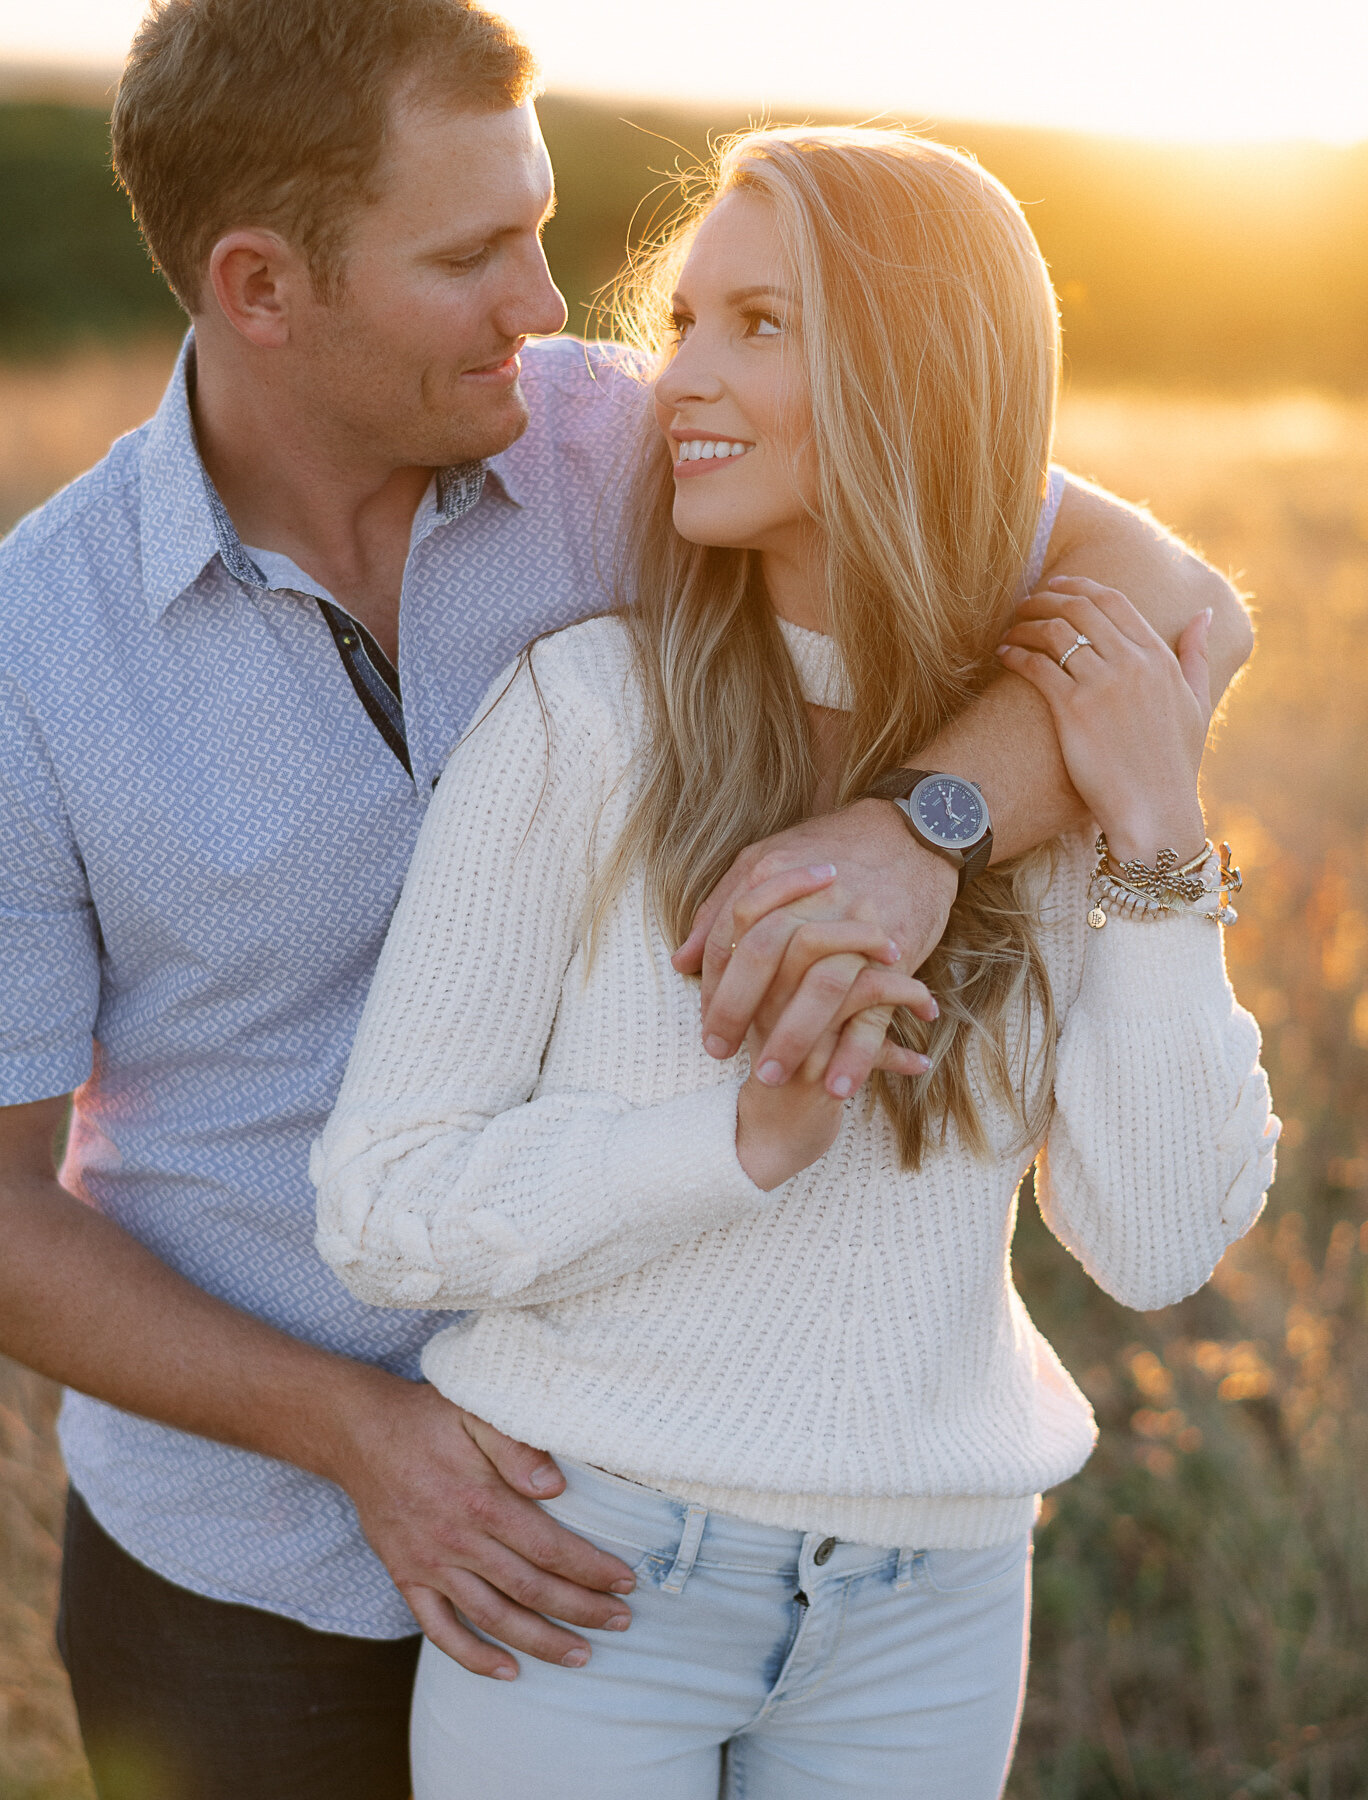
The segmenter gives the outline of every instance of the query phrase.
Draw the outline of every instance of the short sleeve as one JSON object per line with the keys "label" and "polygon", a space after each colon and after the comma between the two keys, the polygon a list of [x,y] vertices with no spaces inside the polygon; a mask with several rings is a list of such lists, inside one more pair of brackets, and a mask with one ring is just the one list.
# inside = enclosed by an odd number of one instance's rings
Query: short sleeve
{"label": "short sleeve", "polygon": [[92,1067],[92,1037],[100,989],[98,932],[89,889],[48,749],[29,702],[13,677],[0,673],[0,1105],[23,1104],[68,1092],[86,1080]]}
{"label": "short sleeve", "polygon": [[1023,591],[1029,594],[1039,582],[1047,562],[1050,539],[1066,485],[1065,471],[1053,465],[1049,471],[1045,493],[1026,569],[1023,576]]}

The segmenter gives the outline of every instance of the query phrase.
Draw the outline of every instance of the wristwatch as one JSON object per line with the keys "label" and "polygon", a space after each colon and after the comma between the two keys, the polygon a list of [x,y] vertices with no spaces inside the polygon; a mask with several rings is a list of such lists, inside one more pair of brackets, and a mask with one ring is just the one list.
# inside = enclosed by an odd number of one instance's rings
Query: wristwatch
{"label": "wristwatch", "polygon": [[904,767],[879,777],[862,796],[891,800],[902,813],[911,833],[921,845],[945,857],[958,871],[957,899],[988,865],[992,851],[993,834],[985,799],[977,785],[957,775]]}

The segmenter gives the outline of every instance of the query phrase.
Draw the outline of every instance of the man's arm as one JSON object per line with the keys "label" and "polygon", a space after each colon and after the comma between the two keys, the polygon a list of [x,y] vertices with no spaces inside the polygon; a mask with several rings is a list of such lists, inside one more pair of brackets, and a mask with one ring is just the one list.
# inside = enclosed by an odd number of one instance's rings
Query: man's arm
{"label": "man's arm", "polygon": [[[1252,652],[1254,637],[1247,610],[1231,584],[1149,516],[1092,485],[1069,480],[1051,537],[1043,581],[1080,575],[1123,592],[1172,648],[1195,614],[1209,607],[1213,614],[1208,641],[1213,696],[1220,698]],[[994,862],[1010,858],[1084,823],[1085,812],[1068,778],[1049,711],[1039,694],[1017,675],[1004,674],[919,754],[924,765],[966,775],[984,789],[994,827]],[[1019,611],[1023,618],[1067,616],[1069,597],[1029,598]]]}
{"label": "man's arm", "polygon": [[[0,1322],[0,1350],[59,1382],[167,1425],[295,1464],[346,1489],[367,1535],[432,1640],[477,1674],[515,1674],[505,1642],[548,1661],[587,1660],[589,1645],[540,1616],[545,1613],[587,1627],[623,1628],[628,1608],[611,1596],[634,1586],[629,1568],[558,1526],[533,1501],[559,1493],[564,1483],[552,1461],[456,1408],[431,1389],[301,1342],[193,1286],[111,1221],[68,1195],[55,1178],[52,1147],[66,1101],[55,1099],[0,1109]],[[492,1639],[492,1644],[459,1623],[458,1612]]]}
{"label": "man's arm", "polygon": [[[788,1075],[801,1066],[840,1005],[830,979],[815,983],[771,927],[764,953],[733,960],[731,950],[750,924],[745,899],[759,885],[785,870],[808,864],[836,864],[843,889],[862,916],[877,919],[901,947],[908,967],[917,967],[942,936],[957,884],[945,860],[915,843],[889,802],[867,801],[776,835],[742,854],[703,909],[675,959],[678,969],[703,975],[703,1032],[710,1055],[734,1055],[757,1016],[770,1028],[762,1055]],[[1197,612],[1212,608],[1209,648],[1213,695],[1222,693],[1250,654],[1254,638],[1246,609],[1230,583],[1144,513],[1085,483],[1069,480],[1051,537],[1045,579],[1084,575],[1124,592],[1171,646]],[[920,765],[964,775],[984,789],[993,823],[995,861],[1021,853],[1081,824],[1085,813],[1064,768],[1048,707],[1025,680],[1005,673],[917,755]],[[866,1079],[874,1066],[901,1067],[894,1052],[873,1029],[857,1020],[848,1024],[827,1072],[831,1092],[848,1091]],[[1022,617],[1067,615],[1067,597],[1025,602]]]}

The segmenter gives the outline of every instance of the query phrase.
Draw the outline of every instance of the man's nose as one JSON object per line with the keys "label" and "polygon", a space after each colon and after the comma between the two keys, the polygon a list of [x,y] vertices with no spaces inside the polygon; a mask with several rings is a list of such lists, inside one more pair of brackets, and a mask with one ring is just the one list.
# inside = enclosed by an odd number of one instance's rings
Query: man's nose
{"label": "man's nose", "polygon": [[497,322],[502,332],[510,339],[525,336],[551,336],[563,329],[568,319],[566,302],[554,282],[541,247],[537,246],[523,261],[518,280],[507,296],[497,315]]}

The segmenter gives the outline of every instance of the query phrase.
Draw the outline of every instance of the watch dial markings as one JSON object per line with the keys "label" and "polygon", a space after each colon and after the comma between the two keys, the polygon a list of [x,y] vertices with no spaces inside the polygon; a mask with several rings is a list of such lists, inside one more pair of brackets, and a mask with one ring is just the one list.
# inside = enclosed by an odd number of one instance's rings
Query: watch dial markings
{"label": "watch dial markings", "polygon": [[928,835],[950,846],[969,843],[980,835],[984,822],[984,808],[980,796],[966,783],[951,779],[940,779],[923,785],[916,794],[916,809],[919,822]]}

